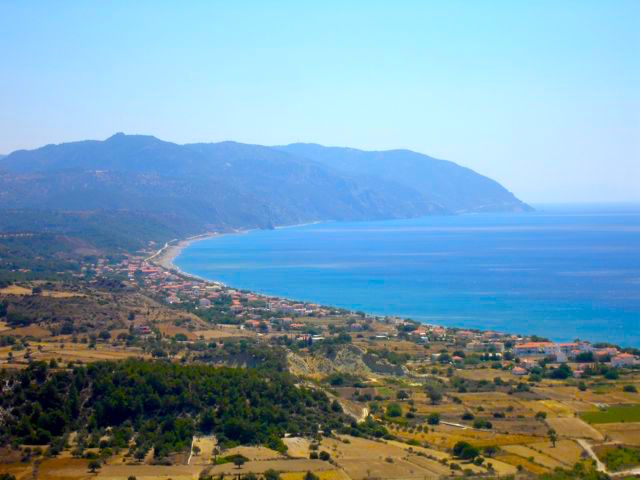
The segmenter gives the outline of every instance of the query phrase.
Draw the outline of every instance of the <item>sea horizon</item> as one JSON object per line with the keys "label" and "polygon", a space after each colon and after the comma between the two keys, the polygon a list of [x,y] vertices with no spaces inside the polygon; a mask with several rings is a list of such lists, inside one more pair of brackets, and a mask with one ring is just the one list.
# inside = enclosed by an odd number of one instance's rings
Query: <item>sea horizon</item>
{"label": "sea horizon", "polygon": [[265,295],[338,307],[380,316],[395,316],[438,325],[546,337],[556,341],[583,340],[633,346],[640,345],[640,202],[534,204],[535,213],[475,213],[450,216],[432,216],[415,219],[354,222],[316,222],[272,230],[254,230],[199,240],[188,245],[173,260],[174,265],[185,273]]}

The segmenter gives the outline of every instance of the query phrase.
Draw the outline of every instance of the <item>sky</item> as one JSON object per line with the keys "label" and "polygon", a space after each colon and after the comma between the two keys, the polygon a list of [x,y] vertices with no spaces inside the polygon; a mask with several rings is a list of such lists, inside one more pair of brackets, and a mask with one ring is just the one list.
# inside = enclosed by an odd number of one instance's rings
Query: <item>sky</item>
{"label": "sky", "polygon": [[640,202],[640,2],[635,0],[471,1],[277,1],[235,2],[91,1],[83,2],[3,0],[0,4],[0,153],[81,139],[104,139],[116,132],[149,134],[178,143],[231,140],[268,145],[308,142],[375,150],[406,148],[460,163],[497,180],[526,202]]}

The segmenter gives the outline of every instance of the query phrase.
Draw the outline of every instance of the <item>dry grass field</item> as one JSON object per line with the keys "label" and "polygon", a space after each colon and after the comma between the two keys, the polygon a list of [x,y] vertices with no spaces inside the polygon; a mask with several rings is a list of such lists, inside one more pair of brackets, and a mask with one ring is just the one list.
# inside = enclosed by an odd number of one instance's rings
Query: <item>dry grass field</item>
{"label": "dry grass field", "polygon": [[488,368],[484,368],[480,369],[469,369],[461,370],[456,374],[461,378],[473,380],[484,380],[488,381],[493,382],[494,378],[499,378],[506,382],[515,378],[514,375],[507,371]]}
{"label": "dry grass field", "polygon": [[39,339],[50,337],[51,333],[48,329],[38,325],[28,325],[30,326],[15,328],[7,329],[0,331],[0,335],[8,335],[20,337],[31,337]]}
{"label": "dry grass field", "polygon": [[548,418],[546,421],[549,426],[555,429],[560,437],[583,438],[598,441],[602,441],[604,438],[600,432],[579,418],[573,417],[558,417],[554,418]]}
{"label": "dry grass field", "polygon": [[509,445],[501,447],[503,450],[511,454],[517,455],[551,470],[555,468],[564,466],[563,463],[543,453],[541,453],[527,446],[521,445]]}
{"label": "dry grass field", "polygon": [[[34,360],[42,360],[47,361],[55,359],[64,363],[75,362],[87,363],[106,360],[121,360],[133,357],[147,358],[150,357],[137,348],[118,348],[108,345],[99,344],[94,348],[89,348],[87,344],[64,343],[62,348],[60,342],[32,342],[31,357]],[[0,349],[0,364],[5,363],[10,348]],[[21,352],[14,352],[15,362],[22,362],[21,357]],[[17,366],[14,362],[13,366]]]}
{"label": "dry grass field", "polygon": [[240,469],[232,463],[214,466],[209,469],[210,474],[214,475],[218,475],[222,473],[226,475],[233,474],[243,474],[251,472],[258,474],[270,469],[282,472],[305,472],[309,471],[316,472],[335,470],[335,468],[331,463],[319,460],[301,459],[281,459],[277,460],[253,461],[246,462]]}
{"label": "dry grass field", "polygon": [[603,434],[607,438],[613,441],[636,446],[640,446],[640,422],[635,422],[631,423],[617,423],[599,424],[594,427]]}
{"label": "dry grass field", "polygon": [[214,448],[216,448],[217,444],[215,437],[211,436],[199,436],[194,439],[193,446],[198,447],[200,451],[197,455],[193,455],[191,459],[190,465],[207,465],[211,463],[214,457]]}
{"label": "dry grass field", "polygon": [[583,450],[574,440],[560,440],[556,442],[555,448],[549,441],[528,445],[532,449],[541,452],[546,455],[569,467],[581,460],[584,454]]}
{"label": "dry grass field", "polygon": [[240,330],[234,326],[234,328],[222,328],[201,330],[197,330],[192,333],[198,338],[202,338],[204,340],[216,340],[225,338],[236,337],[251,337],[256,335],[252,333],[247,331]]}
{"label": "dry grass field", "polygon": [[390,457],[390,461],[358,458],[341,460],[339,464],[345,471],[350,478],[354,480],[362,480],[371,478],[386,479],[424,479],[422,478],[434,479],[438,478],[439,474],[421,466],[403,459],[394,459]]}
{"label": "dry grass field", "polygon": [[[202,466],[180,465],[169,466],[147,465],[104,465],[95,477],[100,479],[119,480],[125,480],[132,475],[138,479],[149,480],[153,480],[171,478],[175,480],[187,480],[196,479],[202,469]],[[61,474],[64,475],[71,472],[62,471]]]}
{"label": "dry grass field", "polygon": [[242,455],[252,461],[278,460],[285,458],[283,455],[278,452],[268,448],[259,446],[255,447],[245,446],[238,446],[224,451],[223,456],[238,455]]}
{"label": "dry grass field", "polygon": [[288,448],[287,453],[290,457],[297,458],[309,458],[310,450],[309,448],[310,442],[309,440],[301,437],[290,437],[288,438],[284,438],[283,441]]}

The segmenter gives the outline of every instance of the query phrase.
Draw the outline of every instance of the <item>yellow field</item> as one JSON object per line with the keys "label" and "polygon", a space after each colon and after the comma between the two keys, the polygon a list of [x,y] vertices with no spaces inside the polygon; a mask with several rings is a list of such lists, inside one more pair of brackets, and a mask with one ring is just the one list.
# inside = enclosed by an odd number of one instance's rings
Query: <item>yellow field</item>
{"label": "yellow field", "polygon": [[556,416],[567,417],[573,415],[573,410],[565,403],[555,400],[540,400],[528,402],[527,406],[531,409],[536,412],[541,411],[547,413],[548,416]]}
{"label": "yellow field", "polygon": [[419,432],[415,433],[405,432],[401,431],[395,432],[397,436],[408,440],[413,439],[420,441],[425,441],[429,444],[442,448],[452,448],[458,441],[466,441],[478,447],[507,445],[516,444],[526,444],[540,442],[540,437],[528,435],[519,435],[503,434],[490,431],[482,431],[470,429],[464,429],[442,425],[438,425],[435,430],[424,433]]}
{"label": "yellow field", "polygon": [[23,287],[16,285],[10,285],[10,286],[0,289],[0,295],[32,295],[32,289]]}
{"label": "yellow field", "polygon": [[[317,477],[321,480],[349,480],[349,478],[344,471],[340,470],[328,470],[326,471],[320,471],[315,473]],[[290,472],[281,474],[281,478],[284,480],[303,480],[304,476],[307,472]]]}
{"label": "yellow field", "polygon": [[507,454],[505,455],[501,455],[495,458],[516,467],[520,465],[526,470],[532,473],[537,474],[542,474],[548,471],[543,467],[534,463],[530,462],[524,458],[514,454]]}

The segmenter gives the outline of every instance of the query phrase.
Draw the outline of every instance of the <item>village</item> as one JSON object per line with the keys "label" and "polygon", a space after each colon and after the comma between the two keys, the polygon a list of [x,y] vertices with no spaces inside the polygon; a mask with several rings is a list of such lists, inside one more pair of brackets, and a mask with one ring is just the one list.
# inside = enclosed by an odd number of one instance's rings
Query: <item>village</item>
{"label": "village", "polygon": [[[337,335],[341,331],[367,336],[371,339],[383,340],[401,337],[419,344],[442,343],[458,347],[470,354],[483,354],[506,363],[515,377],[529,375],[542,360],[552,364],[570,364],[572,377],[578,378],[598,364],[604,364],[616,368],[632,368],[640,365],[640,357],[622,351],[616,346],[577,340],[573,342],[555,342],[535,337],[490,331],[479,331],[425,324],[397,317],[384,317],[258,294],[231,288],[219,282],[206,281],[157,264],[142,257],[131,257],[112,265],[104,259],[97,262],[96,275],[123,275],[132,283],[136,283],[153,297],[171,306],[187,309],[208,318],[207,313],[224,312],[222,323],[232,323],[241,331],[252,332],[259,336],[285,333],[294,334],[295,340],[315,342]],[[443,352],[428,355],[428,361],[463,365],[465,357]],[[330,329],[331,322],[321,322],[322,318],[344,319],[344,330]],[[138,330],[143,334],[151,332],[149,326],[141,325]]]}

